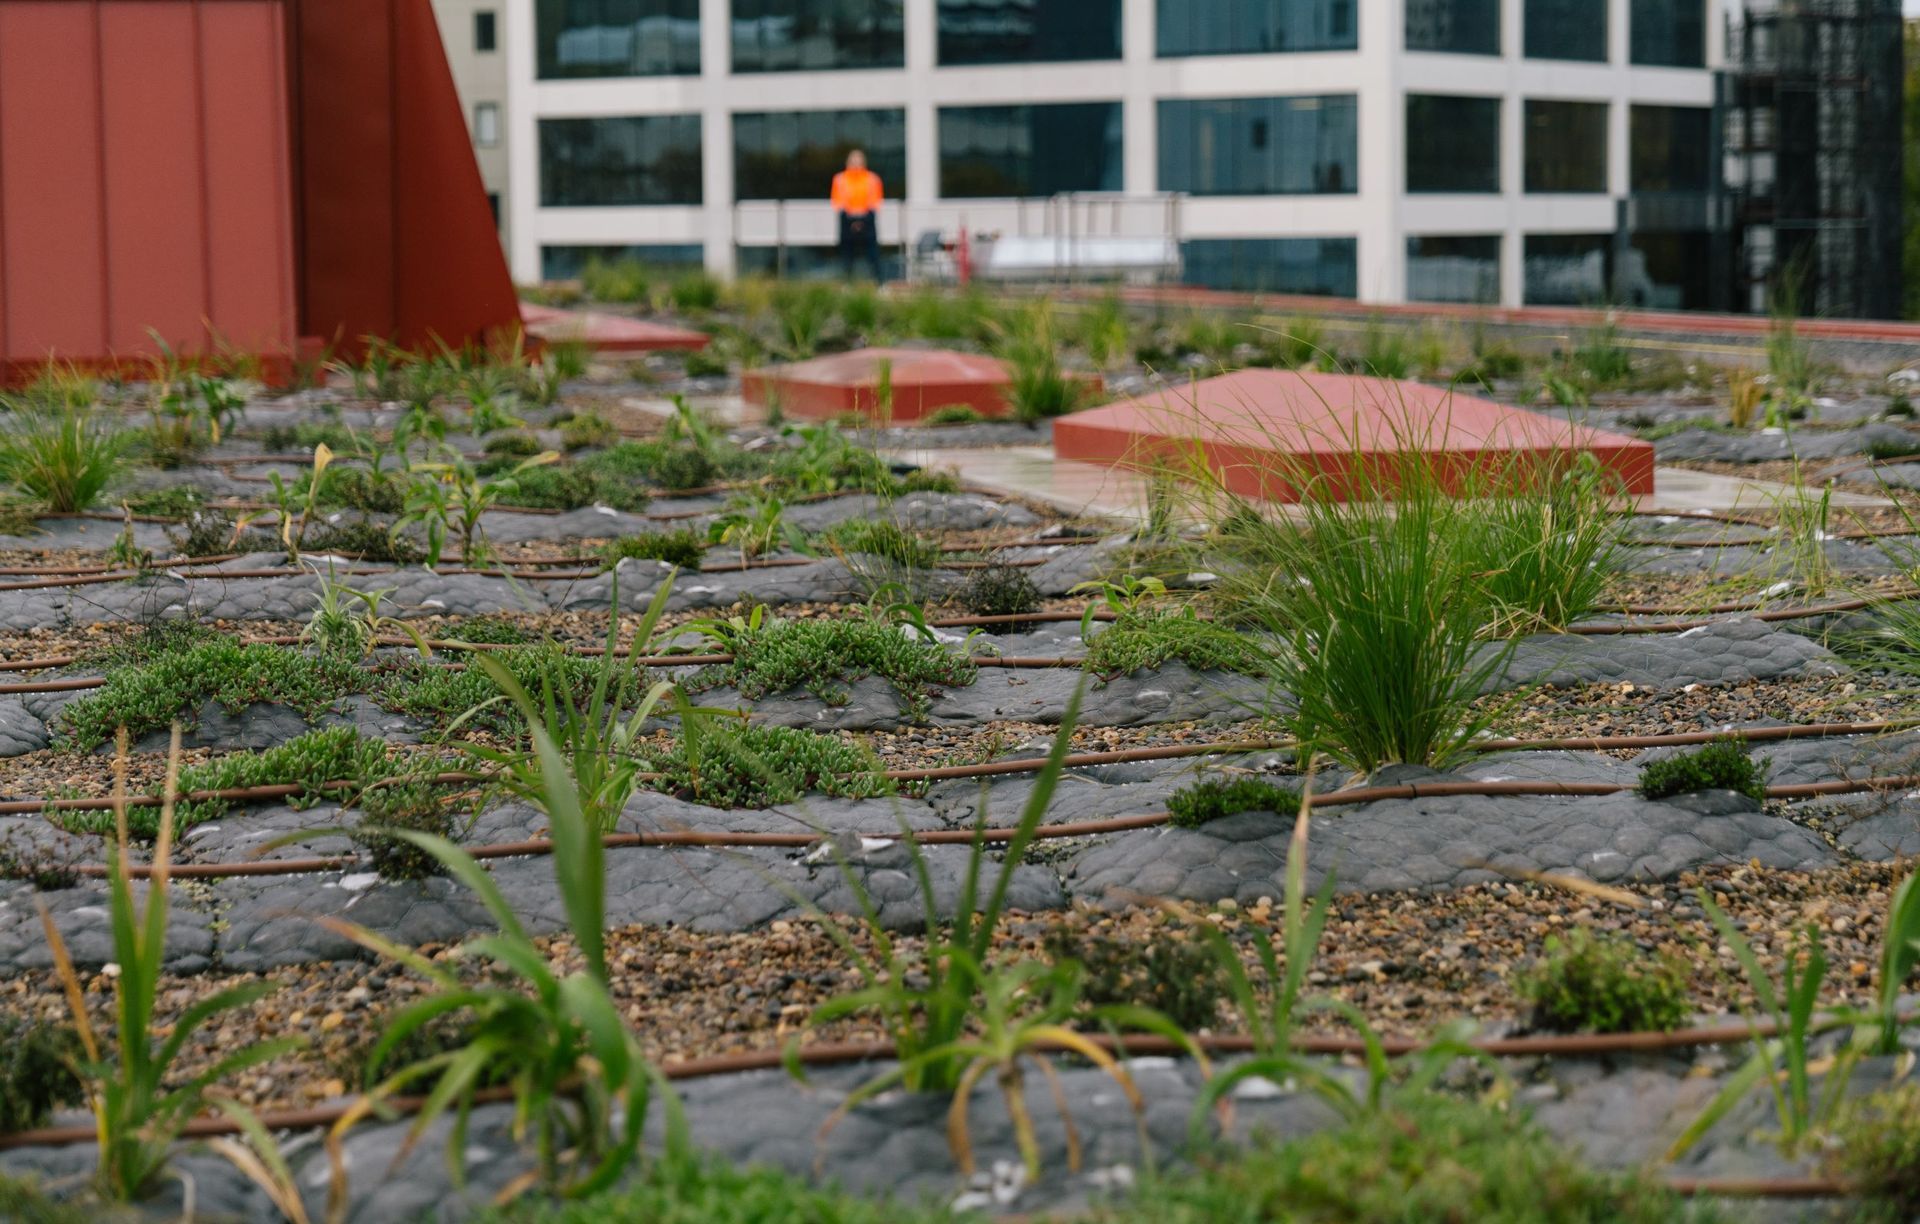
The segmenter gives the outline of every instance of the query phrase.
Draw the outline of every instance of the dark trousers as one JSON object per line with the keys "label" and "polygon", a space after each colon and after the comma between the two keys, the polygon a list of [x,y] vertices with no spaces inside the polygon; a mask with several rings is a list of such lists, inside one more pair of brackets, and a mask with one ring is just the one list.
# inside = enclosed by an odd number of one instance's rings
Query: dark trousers
{"label": "dark trousers", "polygon": [[874,283],[881,283],[882,276],[877,234],[877,214],[851,214],[843,212],[839,214],[839,243],[844,275],[848,279],[853,279],[855,258],[864,256]]}

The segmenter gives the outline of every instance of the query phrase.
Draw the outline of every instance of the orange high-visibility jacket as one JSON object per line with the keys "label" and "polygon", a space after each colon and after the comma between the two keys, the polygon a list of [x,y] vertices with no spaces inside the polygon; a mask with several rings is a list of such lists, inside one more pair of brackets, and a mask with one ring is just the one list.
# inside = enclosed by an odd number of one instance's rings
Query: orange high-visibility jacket
{"label": "orange high-visibility jacket", "polygon": [[847,214],[862,214],[876,211],[883,199],[883,188],[881,180],[877,174],[867,169],[856,170],[848,169],[835,174],[831,189],[831,204],[834,209]]}

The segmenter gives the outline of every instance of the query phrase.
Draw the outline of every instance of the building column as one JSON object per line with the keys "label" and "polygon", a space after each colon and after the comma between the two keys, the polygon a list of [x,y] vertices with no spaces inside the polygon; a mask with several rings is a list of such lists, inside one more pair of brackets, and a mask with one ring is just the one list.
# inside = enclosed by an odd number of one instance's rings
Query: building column
{"label": "building column", "polygon": [[1359,4],[1356,105],[1358,195],[1354,202],[1352,231],[1356,238],[1356,294],[1361,301],[1398,302],[1405,298],[1405,244],[1400,205],[1404,192],[1405,100],[1399,70],[1404,40],[1403,5],[1377,2]]}
{"label": "building column", "polygon": [[505,56],[506,74],[502,121],[508,167],[504,192],[507,215],[512,220],[508,230],[508,260],[513,280],[527,285],[543,279],[537,218],[540,174],[538,128],[533,97],[537,89],[534,10],[532,5],[511,3],[501,6],[500,54]]}
{"label": "building column", "polygon": [[1122,190],[1129,195],[1151,195],[1159,190],[1158,176],[1157,101],[1154,88],[1157,31],[1156,8],[1158,0],[1123,0],[1122,23],[1123,83],[1121,95],[1123,131],[1122,144],[1123,171]]}
{"label": "building column", "polygon": [[1501,154],[1500,161],[1501,189],[1506,223],[1503,227],[1500,276],[1500,304],[1513,308],[1524,303],[1524,234],[1519,223],[1524,199],[1524,179],[1525,107],[1523,95],[1513,91],[1503,99],[1500,133]]}
{"label": "building column", "polygon": [[701,70],[700,110],[702,127],[703,257],[705,269],[717,276],[730,280],[737,272],[734,232],[734,175],[731,113],[727,104],[730,68],[730,0],[700,0]]}
{"label": "building column", "polygon": [[[932,86],[937,54],[937,0],[905,0],[903,7],[904,29],[904,61],[908,83],[905,101],[907,181],[897,187],[889,185],[889,190],[903,192],[910,209],[904,224],[914,225],[911,207],[930,205],[939,198],[939,156],[937,110]],[[911,243],[912,235],[902,230],[902,242]]]}

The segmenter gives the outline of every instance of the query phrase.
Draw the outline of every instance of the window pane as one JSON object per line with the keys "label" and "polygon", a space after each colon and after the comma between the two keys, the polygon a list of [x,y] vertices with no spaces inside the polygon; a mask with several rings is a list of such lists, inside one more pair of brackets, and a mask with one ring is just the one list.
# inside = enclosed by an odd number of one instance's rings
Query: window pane
{"label": "window pane", "polygon": [[1624,304],[1668,310],[1717,308],[1712,292],[1711,265],[1714,238],[1706,231],[1634,234],[1620,278],[1620,298]]}
{"label": "window pane", "polygon": [[1500,290],[1500,236],[1410,236],[1407,241],[1407,298],[1412,301],[1480,303],[1498,302]]}
{"label": "window pane", "polygon": [[1500,0],[1405,0],[1405,37],[1407,50],[1494,55],[1500,54]]}
{"label": "window pane", "polygon": [[1185,283],[1214,289],[1348,297],[1356,297],[1357,279],[1356,239],[1350,238],[1238,238],[1190,240],[1182,244]]}
{"label": "window pane", "polygon": [[1122,108],[1118,102],[1102,103],[941,108],[939,112],[940,162],[940,195],[947,198],[1041,196],[1067,191],[1119,191],[1122,187]]}
{"label": "window pane", "polygon": [[1407,98],[1406,147],[1407,151],[1406,190],[1410,193],[1498,193],[1500,189],[1500,99],[1410,94]]}
{"label": "window pane", "polygon": [[606,206],[700,204],[702,200],[701,121],[697,114],[683,115],[544,119],[539,122],[542,204],[546,206]]}
{"label": "window pane", "polygon": [[622,246],[543,246],[541,250],[543,280],[577,279],[590,262],[597,261],[606,264],[631,261],[652,267],[679,268],[702,265],[703,246],[696,244],[653,244]]}
{"label": "window pane", "polygon": [[485,147],[497,146],[499,139],[499,108],[497,103],[486,102],[476,104],[474,115],[474,140],[477,145]]}
{"label": "window pane", "polygon": [[1630,189],[1634,192],[1706,192],[1712,187],[1711,154],[1712,109],[1697,107],[1632,106],[1630,112]]}
{"label": "window pane", "polygon": [[833,176],[844,168],[847,153],[855,147],[864,150],[869,168],[879,175],[890,199],[905,189],[905,113],[901,109],[832,111],[743,112],[734,114],[735,199],[827,199]]}
{"label": "window pane", "polygon": [[476,52],[491,52],[497,50],[497,35],[496,14],[492,11],[475,11],[474,16],[474,48]]}
{"label": "window pane", "polygon": [[937,0],[938,63],[945,64],[975,64],[1117,59],[1121,56],[1121,1],[1115,0]]}
{"label": "window pane", "polygon": [[1159,101],[1159,190],[1205,195],[1343,194],[1357,191],[1357,104],[1353,95],[1305,97]]}
{"label": "window pane", "polygon": [[543,79],[591,77],[699,74],[700,66],[699,0],[536,0],[537,75]]}
{"label": "window pane", "polygon": [[1345,50],[1357,49],[1356,0],[1157,0],[1157,54],[1162,57],[1226,54]]}
{"label": "window pane", "polygon": [[1524,238],[1524,303],[1531,305],[1570,305],[1591,306],[1603,304],[1609,300],[1611,235],[1529,235]]}
{"label": "window pane", "polygon": [[1630,60],[1635,64],[1656,66],[1703,67],[1705,62],[1705,0],[1632,0],[1630,15]]}
{"label": "window pane", "polygon": [[902,0],[732,0],[732,69],[738,73],[898,67],[904,64]]}
{"label": "window pane", "polygon": [[1607,189],[1607,103],[1551,102],[1529,100],[1525,104],[1525,143],[1524,190],[1530,193],[1604,193]]}
{"label": "window pane", "polygon": [[1608,0],[1526,0],[1523,15],[1525,56],[1529,58],[1600,62],[1608,60]]}

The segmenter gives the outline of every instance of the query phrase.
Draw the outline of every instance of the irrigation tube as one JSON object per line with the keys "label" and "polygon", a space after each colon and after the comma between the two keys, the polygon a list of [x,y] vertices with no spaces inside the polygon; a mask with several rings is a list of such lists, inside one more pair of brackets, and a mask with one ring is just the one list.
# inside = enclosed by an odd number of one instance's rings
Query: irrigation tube
{"label": "irrigation tube", "polygon": [[[976,839],[987,844],[1010,842],[1020,834],[1016,826],[1003,826],[980,829],[942,829],[904,834],[898,829],[863,832],[750,832],[670,830],[604,834],[601,841],[609,849],[648,847],[805,849],[842,836],[883,843],[910,839],[918,845],[972,845]],[[1634,789],[1620,784],[1516,781],[1467,781],[1419,783],[1356,788],[1309,796],[1308,805],[1315,809],[1360,805],[1384,800],[1447,797],[1577,797],[1613,795]],[[165,874],[189,878],[295,875],[339,870],[359,862],[355,856],[172,865]],[[1171,814],[1159,811],[1096,820],[1039,825],[1031,835],[1038,841],[1097,836],[1167,825]],[[1767,787],[1767,798],[1788,800],[1920,786],[1920,774],[1897,777]],[[480,860],[544,856],[555,852],[551,839],[539,839],[466,847],[469,857]],[[114,800],[45,800],[66,809],[109,810]],[[66,869],[86,878],[104,878],[111,870],[104,864],[81,864]],[[130,865],[130,878],[149,878],[155,871],[149,865]],[[128,805],[156,806],[155,797],[141,797]],[[33,810],[30,805],[0,805],[0,811]],[[442,775],[457,780],[485,780],[475,775]],[[262,787],[277,792],[299,791],[300,787]],[[229,797],[226,793],[208,792],[189,797]],[[353,783],[328,783],[326,787],[352,787]]]}
{"label": "irrigation tube", "polygon": [[[1695,745],[1733,737],[1749,743],[1883,734],[1920,727],[1920,719],[1875,722],[1824,724],[1755,728],[1741,732],[1707,731],[1653,735],[1484,740],[1475,746],[1483,753],[1535,750],[1597,751]],[[1263,739],[1068,754],[1062,767],[1071,768],[1202,756],[1290,750],[1298,745],[1291,739]],[[881,775],[894,781],[935,781],[1036,772],[1047,764],[1046,758],[1021,758],[977,764],[885,770]],[[349,789],[359,783],[343,780],[312,784],[280,784],[183,794],[183,801],[216,798],[241,801],[280,798],[307,789]],[[1624,788],[1605,784],[1508,783],[1470,782],[1410,784],[1403,788],[1365,788],[1373,792],[1419,789],[1421,795],[1433,795],[1441,785],[1460,785],[1483,789],[1455,793],[1499,794],[1516,792],[1484,790],[1496,786],[1533,785],[1557,787],[1583,785],[1604,787],[1598,791],[1552,790],[1546,794],[1612,793]],[[30,814],[56,810],[112,810],[112,799],[16,800],[0,804],[0,814]],[[1883,778],[1843,784],[1870,789],[1908,784],[1901,778]],[[160,796],[129,796],[128,806],[159,806]],[[444,774],[443,781],[487,780],[482,775]],[[1362,793],[1356,790],[1315,796],[1315,803],[1327,803],[1330,796]],[[1842,783],[1815,783],[1810,786],[1834,786]],[[1771,797],[1809,797],[1783,794]]]}

